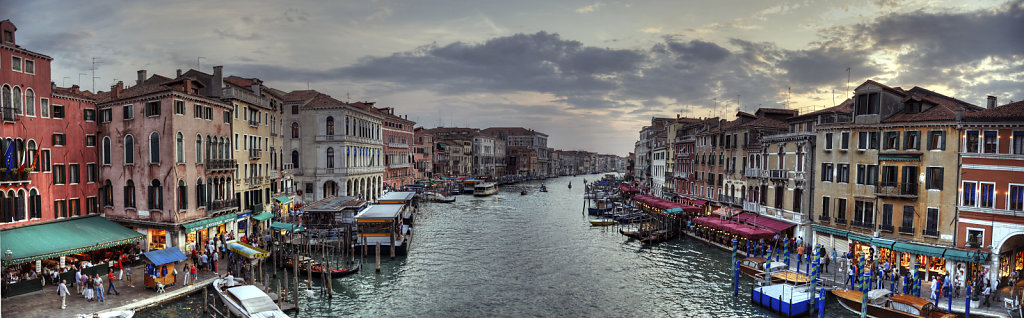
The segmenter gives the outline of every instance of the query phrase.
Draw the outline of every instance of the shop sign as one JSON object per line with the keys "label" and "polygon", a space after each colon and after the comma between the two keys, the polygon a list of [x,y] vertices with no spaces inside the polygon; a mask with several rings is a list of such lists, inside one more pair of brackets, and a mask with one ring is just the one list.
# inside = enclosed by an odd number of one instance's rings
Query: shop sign
{"label": "shop sign", "polygon": [[66,258],[65,256],[61,256],[59,260],[59,267],[61,268],[65,268],[66,266]]}
{"label": "shop sign", "polygon": [[247,212],[249,213],[243,213],[245,214],[238,215],[237,219],[241,220],[242,219],[247,218],[251,216],[251,212]]}
{"label": "shop sign", "polygon": [[146,210],[138,210],[137,212],[139,217],[149,217],[150,215],[150,211]]}
{"label": "shop sign", "polygon": [[41,260],[37,260],[35,265],[36,269],[35,270],[36,272],[41,274],[42,272],[41,264]]}

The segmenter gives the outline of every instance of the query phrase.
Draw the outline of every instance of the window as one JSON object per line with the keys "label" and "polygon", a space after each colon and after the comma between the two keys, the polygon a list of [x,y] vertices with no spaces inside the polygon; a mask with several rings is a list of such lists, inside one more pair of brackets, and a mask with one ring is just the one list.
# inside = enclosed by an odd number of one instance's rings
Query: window
{"label": "window", "polygon": [[850,132],[842,132],[841,135],[841,142],[840,149],[843,150],[848,150],[849,146]]}
{"label": "window", "polygon": [[24,72],[28,74],[33,74],[35,73],[34,68],[34,61],[32,60],[27,60],[27,58],[24,62]]}
{"label": "window", "polygon": [[976,229],[968,228],[967,233],[967,241],[968,247],[980,247],[984,238],[984,231],[980,229]]}
{"label": "window", "polygon": [[853,222],[854,225],[860,225],[858,226],[873,228],[874,224],[874,213],[873,215],[874,202],[868,201],[859,200],[855,200],[855,216]]}
{"label": "window", "polygon": [[196,197],[197,207],[205,207],[206,205],[206,187],[203,182],[202,178],[198,179],[197,180],[196,193]]}
{"label": "window", "polygon": [[11,107],[13,107],[15,112],[15,114],[20,115],[22,114],[22,91],[20,87],[16,86],[14,87],[13,96],[13,103]]}
{"label": "window", "polygon": [[1020,211],[1024,210],[1024,186],[1020,185],[1009,185],[1010,190],[1008,194],[1008,209],[1014,211]]}
{"label": "window", "polygon": [[193,117],[196,118],[200,119],[203,118],[204,114],[203,106],[198,104],[194,104],[194,112]]}
{"label": "window", "polygon": [[293,122],[291,126],[291,136],[294,140],[295,139],[299,138],[299,126],[297,122]]}
{"label": "window", "polygon": [[202,156],[203,150],[203,137],[197,133],[195,147],[196,159],[196,163],[202,163],[203,155]]}
{"label": "window", "polygon": [[899,232],[909,234],[913,234],[913,229],[915,209],[913,205],[904,205],[902,219],[901,228],[900,226]]}
{"label": "window", "polygon": [[64,106],[60,105],[52,104],[54,105],[51,105],[52,110],[51,113],[53,119],[62,119],[65,117]]}
{"label": "window", "polygon": [[92,134],[87,134],[85,139],[85,143],[86,147],[95,147],[96,145],[96,135]]}
{"label": "window", "polygon": [[129,179],[125,184],[123,191],[124,191],[124,208],[136,208],[136,197],[135,186],[133,180]]}
{"label": "window", "polygon": [[299,169],[300,168],[299,159],[299,153],[297,150],[293,150],[291,154],[291,158],[293,166],[295,169]]}
{"label": "window", "polygon": [[54,217],[55,219],[60,218],[64,218],[68,217],[67,210],[67,204],[66,200],[55,200],[54,203]]}
{"label": "window", "polygon": [[899,150],[899,146],[900,132],[898,131],[889,131],[885,133],[885,150]]}
{"label": "window", "polygon": [[934,189],[941,190],[942,188],[944,167],[927,167],[926,170],[926,189]]}
{"label": "window", "polygon": [[22,58],[17,56],[12,56],[12,70],[14,71],[21,72],[22,70]]}
{"label": "window", "polygon": [[35,116],[35,95],[33,89],[26,89],[25,94],[25,114],[28,116]]}
{"label": "window", "polygon": [[48,149],[44,149],[40,151],[40,171],[45,172],[51,171],[50,170],[50,150]]}
{"label": "window", "polygon": [[878,165],[871,165],[857,164],[857,184],[866,185],[877,185]]}
{"label": "window", "polygon": [[994,187],[994,183],[980,183],[980,207],[985,208],[993,208],[995,199]]}
{"label": "window", "polygon": [[156,132],[152,132],[149,139],[150,157],[150,163],[155,164],[160,164],[160,145],[159,134]]}
{"label": "window", "polygon": [[99,122],[102,123],[108,123],[112,121],[112,109],[108,108],[107,109],[103,109],[99,111],[99,117],[100,115]]}
{"label": "window", "polygon": [[825,142],[824,146],[824,150],[832,150],[833,148],[833,133],[825,133],[825,138],[824,142]]}
{"label": "window", "polygon": [[66,183],[66,175],[65,166],[62,164],[53,164],[53,183],[57,185],[62,185]]}
{"label": "window", "polygon": [[1011,140],[1012,154],[1024,154],[1024,131],[1013,131],[1011,136]]}
{"label": "window", "polygon": [[928,208],[927,210],[926,227],[923,235],[930,236],[938,236],[938,231],[937,227],[938,223],[939,211],[937,208]]}
{"label": "window", "polygon": [[133,105],[129,104],[130,105],[126,105],[122,106],[123,116],[123,120],[131,120],[134,118]]}
{"label": "window", "polygon": [[27,144],[26,160],[25,161],[28,167],[35,168],[37,167],[38,163],[37,153],[37,149],[36,144],[34,140],[29,140]]}
{"label": "window", "polygon": [[832,163],[822,163],[822,181],[831,182],[834,180],[833,165]]}
{"label": "window", "polygon": [[334,151],[332,147],[329,147],[326,152],[326,165],[328,169],[334,168]]}
{"label": "window", "polygon": [[50,107],[48,98],[40,98],[40,117],[46,118],[49,117],[50,109]]}
{"label": "window", "polygon": [[186,210],[188,209],[187,199],[188,195],[187,187],[183,180],[179,180],[177,188],[177,207],[179,211]]}
{"label": "window", "polygon": [[148,208],[152,210],[162,210],[162,187],[159,180],[153,179],[148,189],[148,194],[147,198]]}
{"label": "window", "polygon": [[131,135],[126,135],[124,139],[124,165],[134,165],[134,137]]}
{"label": "window", "polygon": [[881,176],[881,185],[883,186],[890,187],[895,186],[898,182],[898,166],[883,166]]}
{"label": "window", "polygon": [[920,131],[906,131],[905,134],[904,150],[920,150]]}
{"label": "window", "polygon": [[83,112],[83,117],[85,121],[89,122],[93,122],[95,121],[96,111],[93,109],[84,109]]}
{"label": "window", "polygon": [[231,112],[229,111],[224,111],[223,113],[223,117],[224,123],[231,123]]}
{"label": "window", "polygon": [[334,133],[334,121],[333,117],[328,117],[326,120],[326,135],[333,135]]}
{"label": "window", "polygon": [[183,134],[179,131],[176,135],[176,162],[179,163],[183,163],[185,162],[184,155],[184,139]]}
{"label": "window", "polygon": [[837,182],[842,183],[848,183],[849,181],[849,164],[837,164]]}
{"label": "window", "polygon": [[979,137],[980,131],[967,131],[965,135],[965,143],[964,152],[975,153],[979,152]]}
{"label": "window", "polygon": [[[100,195],[102,199],[102,203],[104,207],[113,207],[113,190],[111,182],[108,180],[106,180],[104,186],[101,187],[100,191]],[[129,195],[130,193],[126,191],[125,195]]]}
{"label": "window", "polygon": [[862,151],[868,149],[870,144],[869,136],[869,132],[863,132],[863,131],[858,133],[858,144],[857,149]]}
{"label": "window", "polygon": [[37,219],[42,218],[41,203],[41,197],[37,189],[31,189],[29,193],[29,219]]}
{"label": "window", "polygon": [[98,202],[97,197],[87,197],[86,200],[86,213],[89,214],[95,214],[99,213]]}
{"label": "window", "polygon": [[66,135],[61,133],[55,133],[52,135],[53,145],[56,146],[66,146]]}
{"label": "window", "polygon": [[893,204],[883,204],[883,209],[882,213],[881,226],[882,230],[887,230],[888,232],[892,232],[892,228],[893,226],[892,222],[893,212]]}
{"label": "window", "polygon": [[291,113],[294,114],[298,114],[299,112],[299,110],[298,105],[292,105],[291,109]]}
{"label": "window", "polygon": [[977,203],[976,198],[977,183],[972,181],[964,181],[962,187],[962,198],[961,205],[966,206],[976,206]]}
{"label": "window", "polygon": [[86,170],[87,183],[93,183],[97,182],[98,178],[98,171],[97,167],[95,163],[89,163],[86,165],[87,171]]}
{"label": "window", "polygon": [[186,108],[185,103],[184,101],[178,100],[174,100],[174,113],[177,115],[184,115],[186,111],[185,108]]}
{"label": "window", "polygon": [[880,93],[866,93],[857,95],[855,103],[856,114],[858,115],[879,114],[880,97]]}
{"label": "window", "polygon": [[822,200],[821,219],[826,220],[828,220],[829,216],[830,208],[830,197],[824,196],[823,195]]}
{"label": "window", "polygon": [[76,184],[80,183],[80,165],[78,164],[69,164],[68,169],[69,169],[68,174],[69,174],[70,184]]}
{"label": "window", "polygon": [[836,222],[839,223],[845,224],[846,222],[845,211],[846,213],[846,199],[844,198],[837,198],[836,201],[837,205],[836,210],[837,210],[836,217]]}
{"label": "window", "polygon": [[111,165],[111,151],[110,146],[111,148],[110,138],[105,136],[102,141],[101,160],[102,165]]}
{"label": "window", "polygon": [[983,141],[984,145],[983,152],[986,153],[997,153],[998,149],[998,144],[997,146],[998,138],[998,131],[984,131],[984,137]]}

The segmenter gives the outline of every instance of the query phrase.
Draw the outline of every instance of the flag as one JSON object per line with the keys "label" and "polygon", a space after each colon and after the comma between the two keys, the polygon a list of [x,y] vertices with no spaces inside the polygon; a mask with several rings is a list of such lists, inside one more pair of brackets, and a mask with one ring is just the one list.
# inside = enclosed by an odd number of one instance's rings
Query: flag
{"label": "flag", "polygon": [[7,170],[8,176],[12,173],[15,168],[14,143],[14,142],[8,142],[7,144],[8,146],[5,151],[4,155],[5,161],[5,166]]}

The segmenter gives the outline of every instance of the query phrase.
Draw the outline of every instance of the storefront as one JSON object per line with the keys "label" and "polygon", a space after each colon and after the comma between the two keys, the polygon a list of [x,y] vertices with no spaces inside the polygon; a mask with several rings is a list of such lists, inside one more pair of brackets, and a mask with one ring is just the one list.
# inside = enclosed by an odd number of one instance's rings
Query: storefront
{"label": "storefront", "polygon": [[[225,235],[230,222],[236,221],[237,217],[234,213],[224,215],[183,224],[184,230],[186,234],[185,246],[196,246],[200,251],[204,251],[206,241],[210,239],[214,239],[219,235]],[[185,252],[191,252],[187,250]]]}
{"label": "storefront", "polygon": [[262,233],[268,226],[267,222],[273,218],[274,214],[270,212],[262,212],[262,213],[255,215],[251,217],[252,223],[252,229],[253,233]]}
{"label": "storefront", "polygon": [[248,234],[249,219],[252,214],[251,212],[247,212],[237,216],[237,223],[236,221],[237,227],[236,232],[240,236],[244,236]]}
{"label": "storefront", "polygon": [[148,250],[158,250],[166,248],[168,239],[166,230],[158,229],[151,229],[153,228],[147,230],[147,240],[149,243]]}
{"label": "storefront", "polygon": [[812,225],[812,229],[814,233],[814,243],[819,244],[825,247],[827,251],[835,250],[837,255],[843,255],[851,250],[848,238],[849,232],[842,230],[816,225]]}

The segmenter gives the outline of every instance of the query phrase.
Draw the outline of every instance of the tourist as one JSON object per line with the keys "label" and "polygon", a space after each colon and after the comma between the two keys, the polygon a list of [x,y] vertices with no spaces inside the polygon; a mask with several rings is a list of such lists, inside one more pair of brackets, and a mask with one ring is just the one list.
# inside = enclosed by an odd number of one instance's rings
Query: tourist
{"label": "tourist", "polygon": [[829,273],[829,271],[828,269],[830,265],[830,262],[831,258],[826,254],[824,254],[824,273]]}
{"label": "tourist", "polygon": [[57,293],[61,300],[61,309],[65,309],[66,307],[66,299],[70,292],[69,291],[66,285],[66,281],[65,280],[61,280],[60,284],[58,286]]}
{"label": "tourist", "polygon": [[215,250],[213,250],[212,257],[212,268],[214,273],[217,274],[218,268],[218,263],[219,255],[217,251]]}
{"label": "tourist", "polygon": [[189,284],[190,279],[191,275],[190,270],[190,265],[186,263],[183,268],[183,270],[186,274],[183,280],[183,285],[186,286]]}
{"label": "tourist", "polygon": [[95,296],[98,301],[102,302],[106,301],[105,300],[103,293],[103,289],[102,280],[99,275],[100,274],[95,274],[93,280],[92,278],[92,283],[94,287]]}
{"label": "tourist", "polygon": [[87,301],[91,301],[94,297],[95,289],[94,283],[93,285],[93,280],[86,275],[82,274],[82,280],[83,278],[82,284],[84,289],[82,295]]}
{"label": "tourist", "polygon": [[986,283],[982,295],[984,298],[982,304],[986,306],[986,307],[990,307],[990,295],[992,291],[990,285]]}
{"label": "tourist", "polygon": [[197,269],[195,265],[193,264],[190,268],[190,272],[192,284],[194,285],[197,279]]}
{"label": "tourist", "polygon": [[124,274],[129,287],[135,288],[134,287],[131,276],[131,267],[125,267],[124,270]]}
{"label": "tourist", "polygon": [[112,291],[116,294],[114,295],[119,295],[119,293],[115,287],[114,284],[115,279],[114,270],[110,269],[108,273],[108,283],[107,292],[108,296]]}
{"label": "tourist", "polygon": [[933,301],[938,301],[939,294],[939,286],[938,279],[934,277],[933,278],[932,282],[930,286],[931,290],[931,294],[930,299],[935,300]]}
{"label": "tourist", "polygon": [[83,294],[83,282],[84,284],[82,270],[78,269],[75,274],[75,281],[74,285],[76,286],[76,290],[78,294]]}
{"label": "tourist", "polygon": [[208,263],[209,259],[206,253],[204,253],[200,255],[201,264],[200,266],[200,270],[207,269],[208,267]]}
{"label": "tourist", "polygon": [[230,271],[228,271],[226,276],[225,279],[224,287],[234,287],[235,285],[235,279],[233,275],[232,275]]}

